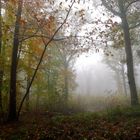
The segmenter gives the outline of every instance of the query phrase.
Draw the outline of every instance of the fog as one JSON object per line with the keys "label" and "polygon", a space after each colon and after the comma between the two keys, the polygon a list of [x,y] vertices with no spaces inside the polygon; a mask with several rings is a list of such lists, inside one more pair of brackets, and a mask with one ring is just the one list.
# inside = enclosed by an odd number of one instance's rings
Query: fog
{"label": "fog", "polygon": [[[114,94],[118,93],[117,92],[117,85],[114,71],[103,62],[103,59],[104,55],[100,53],[99,53],[91,52],[93,53],[84,54],[77,58],[74,68],[75,69],[77,86],[76,91],[77,94],[83,95],[97,95],[101,96],[104,95],[108,95],[109,93]],[[135,68],[135,77],[137,85],[137,89],[139,90],[140,80],[140,76],[138,73],[140,67],[138,66],[140,65],[136,65]]]}
{"label": "fog", "polygon": [[75,65],[76,73],[76,81],[78,85],[76,91],[76,93],[81,94],[101,95],[104,95],[111,91],[114,92],[116,91],[116,83],[113,77],[114,77],[114,73],[113,72],[107,65],[102,62],[103,57],[101,54],[97,53],[92,53],[94,54],[85,54],[80,56],[77,60]]}

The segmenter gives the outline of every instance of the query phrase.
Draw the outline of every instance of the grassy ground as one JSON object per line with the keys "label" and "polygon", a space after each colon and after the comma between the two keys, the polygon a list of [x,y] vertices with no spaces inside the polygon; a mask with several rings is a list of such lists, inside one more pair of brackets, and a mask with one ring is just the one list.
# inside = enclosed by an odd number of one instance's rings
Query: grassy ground
{"label": "grassy ground", "polygon": [[140,107],[131,108],[123,109],[119,107],[117,107],[117,108],[95,113],[87,113],[89,112],[67,115],[66,115],[55,113],[48,112],[44,113],[41,113],[33,112],[29,114],[23,115],[20,119],[20,121],[12,124],[4,124],[0,126],[0,140],[139,140],[140,138]]}

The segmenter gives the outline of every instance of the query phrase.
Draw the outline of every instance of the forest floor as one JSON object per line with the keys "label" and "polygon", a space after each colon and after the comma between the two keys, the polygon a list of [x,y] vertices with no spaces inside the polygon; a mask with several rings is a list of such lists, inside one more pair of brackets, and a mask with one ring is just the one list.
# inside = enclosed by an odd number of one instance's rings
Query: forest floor
{"label": "forest floor", "polygon": [[0,140],[140,140],[140,110],[135,109],[120,110],[122,109],[118,108],[114,110],[107,110],[103,112],[92,113],[84,112],[86,113],[81,113],[65,115],[57,113],[48,112],[44,113],[40,113],[34,112],[22,115],[19,122],[8,124],[4,124],[0,126]]}

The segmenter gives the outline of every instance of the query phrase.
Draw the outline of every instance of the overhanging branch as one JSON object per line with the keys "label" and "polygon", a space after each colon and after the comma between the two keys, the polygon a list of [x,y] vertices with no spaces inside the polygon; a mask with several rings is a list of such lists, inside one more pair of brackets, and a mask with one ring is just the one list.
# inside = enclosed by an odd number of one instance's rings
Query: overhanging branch
{"label": "overhanging branch", "polygon": [[[28,87],[27,88],[26,92],[19,106],[19,108],[17,114],[17,118],[19,118],[20,112],[22,108],[24,101],[29,93],[30,91],[30,89],[34,80],[37,73],[40,65],[43,59],[45,53],[48,46],[53,40],[55,36],[62,27],[66,22],[70,13],[72,7],[75,2],[75,0],[74,0],[70,6],[69,11],[68,11],[66,16],[62,24],[59,26],[50,39],[46,44],[44,40],[45,46],[39,61],[37,65],[33,75],[30,82]],[[45,39],[43,38],[42,38],[43,40]]]}
{"label": "overhanging branch", "polygon": [[126,12],[128,8],[133,4],[137,2],[140,2],[140,0],[134,0],[130,2],[129,2],[125,8],[125,10]]}
{"label": "overhanging branch", "polygon": [[114,10],[113,9],[113,8],[109,6],[107,2],[105,0],[101,0],[103,5],[111,12],[115,15],[120,17],[122,15],[120,13]]}
{"label": "overhanging branch", "polygon": [[129,27],[129,29],[133,29],[139,27],[140,25],[140,20],[138,23],[134,25]]}

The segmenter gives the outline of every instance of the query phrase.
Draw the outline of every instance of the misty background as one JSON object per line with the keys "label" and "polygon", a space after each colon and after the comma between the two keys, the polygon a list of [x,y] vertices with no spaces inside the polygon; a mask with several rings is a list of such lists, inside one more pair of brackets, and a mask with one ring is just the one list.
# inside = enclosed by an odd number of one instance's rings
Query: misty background
{"label": "misty background", "polygon": [[[103,53],[89,52],[91,53],[86,53],[77,58],[76,61],[74,68],[75,69],[77,86],[76,91],[77,94],[92,95],[97,95],[99,96],[111,94],[117,94],[118,87],[117,86],[117,82],[115,78],[115,72],[103,61],[105,56]],[[140,68],[139,64],[136,64],[135,67],[135,77],[137,85],[137,86],[138,91],[140,87],[138,85],[140,85],[140,77],[139,72]],[[127,84],[127,93],[129,90],[129,88]],[[126,82],[127,83],[128,83],[127,79]],[[123,94],[122,92],[121,94]]]}

